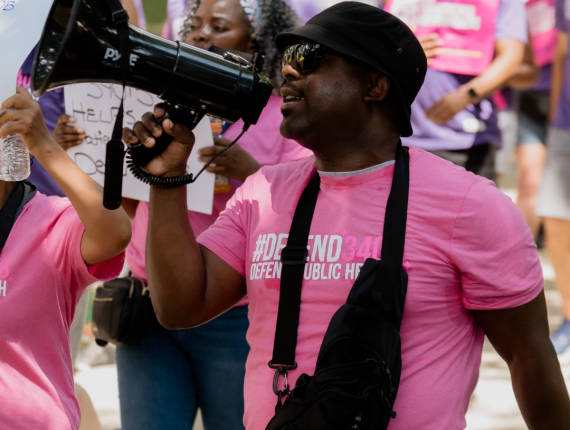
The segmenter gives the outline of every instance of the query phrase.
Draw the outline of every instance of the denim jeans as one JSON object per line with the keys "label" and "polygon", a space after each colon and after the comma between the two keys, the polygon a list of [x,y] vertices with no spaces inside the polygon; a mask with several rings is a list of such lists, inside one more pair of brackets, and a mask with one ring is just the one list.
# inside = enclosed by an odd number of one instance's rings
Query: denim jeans
{"label": "denim jeans", "polygon": [[183,330],[168,330],[153,321],[143,342],[137,346],[117,347],[117,359],[122,430],[192,430],[197,408],[201,409],[205,430],[243,430],[243,416],[244,410],[243,385],[245,374],[245,364],[249,350],[245,337],[248,328],[247,305],[234,308],[212,321],[193,329]]}

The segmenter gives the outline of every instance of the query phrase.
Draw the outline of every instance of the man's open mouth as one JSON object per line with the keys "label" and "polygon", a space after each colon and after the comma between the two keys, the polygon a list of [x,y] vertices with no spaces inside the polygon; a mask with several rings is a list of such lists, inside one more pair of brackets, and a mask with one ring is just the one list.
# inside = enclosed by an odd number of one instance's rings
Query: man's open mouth
{"label": "man's open mouth", "polygon": [[302,101],[305,101],[305,99],[301,97],[289,96],[284,96],[283,98],[283,102],[286,103]]}
{"label": "man's open mouth", "polygon": [[290,83],[285,83],[285,85],[281,88],[280,92],[283,99],[283,103],[285,104],[303,102],[306,100],[302,96],[302,92],[293,87]]}

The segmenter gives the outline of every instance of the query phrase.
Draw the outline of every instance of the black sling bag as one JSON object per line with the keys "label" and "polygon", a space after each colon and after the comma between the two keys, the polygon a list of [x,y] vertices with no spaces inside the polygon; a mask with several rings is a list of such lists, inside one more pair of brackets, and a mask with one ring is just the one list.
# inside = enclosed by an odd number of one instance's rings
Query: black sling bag
{"label": "black sling bag", "polygon": [[[320,185],[320,177],[316,172],[301,196],[294,214],[287,245],[283,250],[281,260],[283,264],[278,313],[273,355],[268,367],[276,369],[273,386],[277,399],[276,413],[265,430],[323,430],[344,429],[377,430],[386,429],[391,419],[397,415],[392,409],[398,389],[401,372],[401,344],[399,331],[402,319],[408,279],[406,271],[402,268],[409,192],[409,154],[399,142],[397,150],[394,175],[385,215],[381,256],[381,261],[370,258],[366,260],[345,304],[337,311],[331,320],[321,346],[314,376],[300,375],[293,390],[289,390],[286,371],[296,368],[295,354],[304,268],[308,253],[307,242]],[[278,390],[280,376],[284,377],[285,389]],[[281,399],[288,396],[283,405]]]}

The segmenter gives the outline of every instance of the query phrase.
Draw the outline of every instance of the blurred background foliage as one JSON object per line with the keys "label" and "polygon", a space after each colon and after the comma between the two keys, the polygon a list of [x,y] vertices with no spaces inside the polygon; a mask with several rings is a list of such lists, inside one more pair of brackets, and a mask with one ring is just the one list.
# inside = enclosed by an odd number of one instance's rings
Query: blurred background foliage
{"label": "blurred background foliage", "polygon": [[164,25],[166,21],[166,8],[167,0],[143,0],[143,5],[147,22],[147,30],[154,34],[159,35],[161,34]]}

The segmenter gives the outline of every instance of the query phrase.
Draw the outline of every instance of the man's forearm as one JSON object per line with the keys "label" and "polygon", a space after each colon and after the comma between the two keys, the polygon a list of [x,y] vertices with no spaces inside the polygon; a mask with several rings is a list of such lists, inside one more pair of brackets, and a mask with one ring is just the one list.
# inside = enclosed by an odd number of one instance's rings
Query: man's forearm
{"label": "man's forearm", "polygon": [[546,303],[544,291],[541,291],[535,299],[523,305],[513,308],[486,311],[474,310],[474,315],[495,349],[508,365],[511,373],[513,388],[522,414],[530,430],[570,429],[570,402],[555,351],[549,339],[549,332]]}
{"label": "man's forearm", "polygon": [[201,310],[205,295],[206,280],[204,262],[189,221],[186,194],[186,186],[170,189],[160,189],[151,187],[150,198],[149,225],[146,250],[147,274],[154,307],[160,322],[168,328],[185,328],[190,326],[189,317],[195,314]]}
{"label": "man's forearm", "polygon": [[570,429],[570,411],[568,394],[556,355],[552,347],[550,351],[545,351],[538,355],[514,358],[509,366],[511,372],[513,387],[518,404],[529,430]]}

